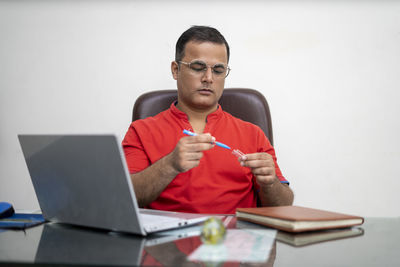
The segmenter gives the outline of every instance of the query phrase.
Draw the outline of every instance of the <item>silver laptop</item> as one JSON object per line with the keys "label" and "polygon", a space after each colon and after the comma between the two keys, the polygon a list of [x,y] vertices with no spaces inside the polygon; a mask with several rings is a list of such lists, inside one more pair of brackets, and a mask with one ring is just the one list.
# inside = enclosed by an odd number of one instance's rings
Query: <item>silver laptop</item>
{"label": "silver laptop", "polygon": [[144,235],[154,232],[186,226],[202,222],[208,218],[206,215],[160,211],[144,209],[139,209],[122,149],[115,135],[18,135],[19,140],[38,200],[44,218],[49,221],[65,223]]}

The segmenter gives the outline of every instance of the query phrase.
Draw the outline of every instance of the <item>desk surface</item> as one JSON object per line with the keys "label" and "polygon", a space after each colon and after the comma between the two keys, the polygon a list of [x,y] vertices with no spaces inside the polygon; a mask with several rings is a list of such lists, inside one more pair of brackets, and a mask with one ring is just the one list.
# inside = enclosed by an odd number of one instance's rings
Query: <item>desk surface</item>
{"label": "desk surface", "polygon": [[[7,265],[11,263],[15,266],[35,264],[86,265],[135,266],[139,265],[190,266],[223,266],[218,262],[206,263],[199,261],[190,261],[187,257],[202,245],[199,236],[193,236],[171,241],[165,240],[155,245],[154,237],[143,238],[139,236],[110,233],[56,224],[48,224],[21,231],[0,231],[0,265]],[[233,266],[400,266],[400,218],[367,218],[362,226],[363,234],[358,236],[312,244],[298,247],[284,243],[278,240],[272,240],[270,249],[266,251],[265,259],[261,262],[233,262]],[[247,229],[242,224],[241,229]]]}

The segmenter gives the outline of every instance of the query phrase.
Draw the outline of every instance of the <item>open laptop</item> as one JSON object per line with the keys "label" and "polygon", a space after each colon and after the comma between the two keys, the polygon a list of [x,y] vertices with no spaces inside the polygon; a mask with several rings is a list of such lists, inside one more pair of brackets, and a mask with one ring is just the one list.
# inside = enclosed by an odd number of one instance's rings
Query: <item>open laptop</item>
{"label": "open laptop", "polygon": [[201,222],[207,219],[206,215],[196,214],[171,212],[143,209],[139,209],[122,149],[115,135],[18,135],[21,146],[43,216],[48,221],[65,223],[144,235],[154,232],[181,227]]}

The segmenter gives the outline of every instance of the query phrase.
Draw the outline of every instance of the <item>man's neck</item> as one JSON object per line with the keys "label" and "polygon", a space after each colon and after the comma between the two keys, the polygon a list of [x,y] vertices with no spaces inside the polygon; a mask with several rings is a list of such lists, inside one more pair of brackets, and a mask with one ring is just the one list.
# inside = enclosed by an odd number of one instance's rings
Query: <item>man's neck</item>
{"label": "man's neck", "polygon": [[199,133],[203,133],[206,123],[207,116],[212,113],[216,111],[218,106],[213,107],[208,109],[194,109],[184,105],[180,105],[178,101],[178,103],[177,108],[185,113],[188,117],[189,122],[193,128],[194,132]]}

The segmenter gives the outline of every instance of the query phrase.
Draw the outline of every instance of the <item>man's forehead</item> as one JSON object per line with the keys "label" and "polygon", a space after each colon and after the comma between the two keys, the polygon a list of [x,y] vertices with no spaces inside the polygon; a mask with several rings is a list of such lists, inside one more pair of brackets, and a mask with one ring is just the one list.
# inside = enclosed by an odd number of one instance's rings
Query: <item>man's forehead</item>
{"label": "man's forehead", "polygon": [[210,42],[191,41],[186,44],[185,49],[185,54],[184,58],[188,57],[193,58],[209,57],[217,59],[220,61],[227,62],[227,50],[225,44],[221,44],[212,42]]}

